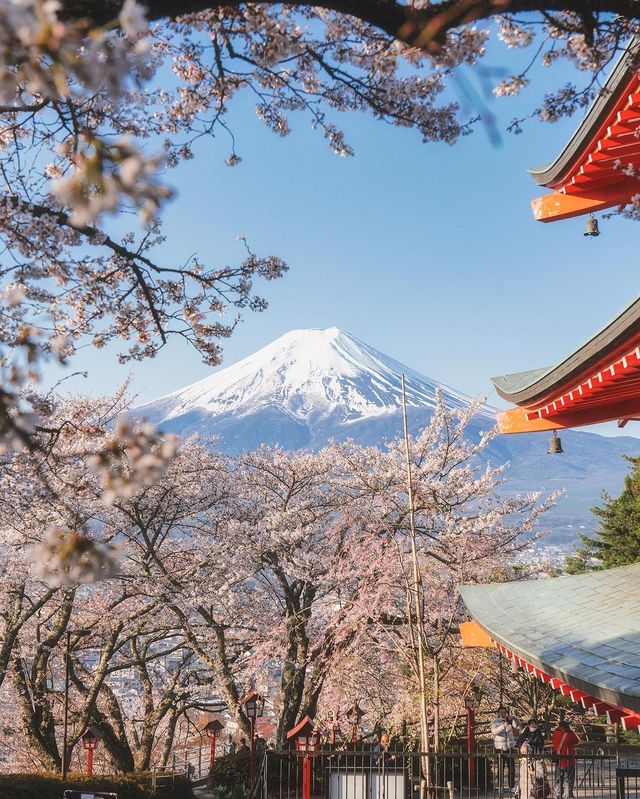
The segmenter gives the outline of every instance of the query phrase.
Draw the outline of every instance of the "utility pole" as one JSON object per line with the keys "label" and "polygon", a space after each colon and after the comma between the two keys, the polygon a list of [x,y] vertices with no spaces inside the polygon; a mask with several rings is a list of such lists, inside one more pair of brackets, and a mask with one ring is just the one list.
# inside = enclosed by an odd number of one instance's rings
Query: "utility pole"
{"label": "utility pole", "polygon": [[403,372],[402,377],[402,401],[405,447],[411,547],[413,571],[413,580],[412,591],[416,622],[417,642],[418,675],[420,694],[420,711],[421,749],[423,753],[423,776],[428,785],[429,777],[429,737],[427,707],[426,702],[427,691],[424,660],[424,617],[422,595],[422,584],[418,559],[413,486],[406,402],[406,395],[405,376]]}

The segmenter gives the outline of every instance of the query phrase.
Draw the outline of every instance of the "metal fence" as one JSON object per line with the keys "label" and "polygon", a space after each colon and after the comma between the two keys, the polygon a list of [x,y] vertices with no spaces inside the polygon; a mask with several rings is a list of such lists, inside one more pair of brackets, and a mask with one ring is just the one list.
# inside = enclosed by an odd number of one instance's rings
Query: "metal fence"
{"label": "metal fence", "polygon": [[526,757],[515,753],[425,754],[402,751],[373,752],[327,749],[306,757],[298,752],[269,750],[266,755],[258,789],[261,799],[479,799],[508,799],[515,796],[520,799],[640,799],[638,770],[631,767],[637,765],[638,749],[627,752],[597,750],[590,754],[581,753],[570,759],[561,759],[552,755]]}
{"label": "metal fence", "polygon": [[617,799],[640,799],[640,769],[636,768],[618,768],[616,771],[616,787]]}

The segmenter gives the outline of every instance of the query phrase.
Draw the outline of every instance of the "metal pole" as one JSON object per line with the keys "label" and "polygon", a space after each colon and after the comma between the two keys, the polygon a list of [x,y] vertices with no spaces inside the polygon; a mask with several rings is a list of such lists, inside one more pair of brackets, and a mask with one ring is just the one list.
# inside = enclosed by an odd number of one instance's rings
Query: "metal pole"
{"label": "metal pole", "polygon": [[63,737],[61,767],[61,774],[63,782],[66,779],[68,770],[67,753],[68,731],[68,715],[69,693],[69,672],[70,650],[70,644],[71,632],[67,629],[66,634],[65,661],[65,674],[64,697],[63,722]]}
{"label": "metal pole", "polygon": [[213,771],[215,759],[215,750],[216,738],[214,735],[211,739],[210,748],[210,771]]}
{"label": "metal pole", "polygon": [[424,665],[424,646],[423,641],[424,629],[420,574],[417,550],[413,488],[406,402],[406,394],[405,377],[403,372],[402,377],[402,402],[406,460],[407,482],[412,557],[413,567],[413,591],[415,607],[417,632],[418,662],[418,671],[420,694],[421,747],[423,754],[423,779],[429,782],[429,760],[428,756],[429,744],[429,739],[426,700],[426,679]]}
{"label": "metal pole", "polygon": [[89,749],[87,752],[87,776],[90,777],[93,775],[93,749]]}

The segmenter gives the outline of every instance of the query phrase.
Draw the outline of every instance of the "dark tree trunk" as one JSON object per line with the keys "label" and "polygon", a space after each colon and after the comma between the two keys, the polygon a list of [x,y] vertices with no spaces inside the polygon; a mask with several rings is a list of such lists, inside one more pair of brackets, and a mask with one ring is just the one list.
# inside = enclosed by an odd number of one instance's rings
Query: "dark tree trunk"
{"label": "dark tree trunk", "polygon": [[[508,0],[497,8],[494,0],[444,0],[419,8],[392,0],[283,0],[261,0],[264,5],[275,5],[279,2],[284,5],[303,8],[311,6],[339,12],[354,17],[372,25],[396,39],[428,51],[438,51],[444,42],[447,31],[480,19],[489,19],[497,13],[545,12],[550,13],[573,13],[583,20],[585,32],[592,37],[594,24],[597,28],[597,15],[610,14],[633,20],[640,19],[640,8],[637,0]],[[99,26],[116,21],[123,3],[118,0],[62,0],[60,13],[63,19],[88,19]],[[183,0],[148,0],[143,4],[147,7],[149,20],[157,20],[207,10],[217,10],[221,8],[236,8],[244,4],[234,0]]]}

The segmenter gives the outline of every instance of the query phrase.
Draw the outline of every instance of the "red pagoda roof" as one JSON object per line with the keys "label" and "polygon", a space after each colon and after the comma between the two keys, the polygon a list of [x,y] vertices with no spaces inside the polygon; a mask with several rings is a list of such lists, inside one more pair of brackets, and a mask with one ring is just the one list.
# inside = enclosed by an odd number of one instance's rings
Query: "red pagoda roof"
{"label": "red pagoda roof", "polygon": [[640,194],[640,184],[637,178],[626,173],[640,170],[640,42],[635,38],[627,48],[577,130],[554,162],[529,170],[537,183],[552,189],[553,193],[549,193],[531,202],[536,221],[550,222],[625,204],[634,196]]}
{"label": "red pagoda roof", "polygon": [[517,433],[573,427],[615,420],[622,426],[629,420],[640,418],[640,296],[617,317],[556,366],[492,378],[497,394],[518,406],[497,414],[498,427],[501,433]]}

